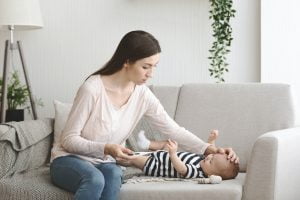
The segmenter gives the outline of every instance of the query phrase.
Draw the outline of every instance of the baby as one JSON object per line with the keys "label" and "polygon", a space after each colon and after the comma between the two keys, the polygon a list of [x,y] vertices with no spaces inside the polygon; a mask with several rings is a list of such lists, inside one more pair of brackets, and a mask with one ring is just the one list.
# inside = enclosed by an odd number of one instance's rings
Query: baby
{"label": "baby", "polygon": [[[144,135],[144,133],[140,133],[138,142],[139,146],[142,146],[146,149],[155,151],[142,155],[133,155],[132,159],[128,161],[118,161],[118,163],[124,166],[133,166],[138,168],[142,170],[146,176],[168,177],[172,177],[177,178],[177,177],[188,178],[206,178],[212,175],[216,175],[221,176],[223,180],[232,179],[236,177],[238,173],[239,169],[239,165],[234,163],[227,159],[226,154],[210,154],[206,156],[199,154],[192,153],[188,152],[177,152],[178,145],[176,141],[169,140],[165,141],[149,141]],[[218,135],[218,131],[215,130],[210,133],[208,140],[208,143],[214,145],[216,139]]]}

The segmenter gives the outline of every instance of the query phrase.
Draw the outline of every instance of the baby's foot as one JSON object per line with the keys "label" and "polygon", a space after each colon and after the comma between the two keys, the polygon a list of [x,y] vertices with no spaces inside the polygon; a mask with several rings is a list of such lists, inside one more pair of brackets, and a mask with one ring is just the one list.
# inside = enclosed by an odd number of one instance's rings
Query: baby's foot
{"label": "baby's foot", "polygon": [[218,130],[212,130],[210,134],[209,133],[208,141],[207,142],[213,145],[215,145],[215,142],[219,134]]}
{"label": "baby's foot", "polygon": [[144,134],[144,132],[142,129],[138,134],[137,140],[137,144],[139,148],[143,151],[147,151],[149,148],[150,142],[146,137]]}

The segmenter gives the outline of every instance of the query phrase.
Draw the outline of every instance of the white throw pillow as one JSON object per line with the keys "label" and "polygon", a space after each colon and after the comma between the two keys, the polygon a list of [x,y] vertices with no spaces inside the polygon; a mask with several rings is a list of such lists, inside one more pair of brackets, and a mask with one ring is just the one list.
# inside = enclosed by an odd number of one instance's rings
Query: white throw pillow
{"label": "white throw pillow", "polygon": [[54,100],[53,102],[55,110],[55,114],[54,129],[54,143],[56,143],[56,138],[59,138],[67,120],[69,113],[71,109],[72,105],[71,103],[64,103],[57,100]]}

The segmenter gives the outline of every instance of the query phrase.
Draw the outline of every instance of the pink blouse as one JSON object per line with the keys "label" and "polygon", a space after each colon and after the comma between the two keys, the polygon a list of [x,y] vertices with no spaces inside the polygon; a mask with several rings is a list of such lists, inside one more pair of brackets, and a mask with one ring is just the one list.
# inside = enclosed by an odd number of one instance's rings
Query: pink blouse
{"label": "pink blouse", "polygon": [[160,132],[168,135],[171,139],[175,140],[187,151],[203,154],[209,145],[184,128],[179,126],[166,112],[159,101],[146,85],[137,85],[126,104],[120,108],[117,123],[113,115],[113,106],[107,95],[100,75],[94,75],[84,82],[78,91],[63,131],[59,138],[55,138],[56,142],[53,147],[51,155],[51,161],[58,157],[72,154],[94,163],[107,162],[114,162],[113,158],[104,154],[104,147],[106,143],[125,144],[126,140],[130,135],[139,121],[143,116]]}

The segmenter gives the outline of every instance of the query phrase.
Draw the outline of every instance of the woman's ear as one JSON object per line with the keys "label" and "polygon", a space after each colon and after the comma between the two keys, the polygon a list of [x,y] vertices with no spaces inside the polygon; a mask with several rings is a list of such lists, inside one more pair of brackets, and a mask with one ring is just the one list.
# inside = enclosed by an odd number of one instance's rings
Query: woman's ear
{"label": "woman's ear", "polygon": [[130,63],[128,59],[124,62],[123,67],[128,68]]}

